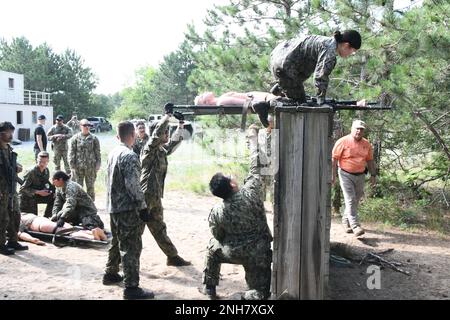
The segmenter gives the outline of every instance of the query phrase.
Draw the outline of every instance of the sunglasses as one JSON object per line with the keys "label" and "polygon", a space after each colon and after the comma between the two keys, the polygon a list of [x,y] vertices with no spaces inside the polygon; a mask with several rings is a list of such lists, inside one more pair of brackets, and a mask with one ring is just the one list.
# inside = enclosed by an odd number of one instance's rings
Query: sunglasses
{"label": "sunglasses", "polygon": [[87,127],[91,127],[91,125],[89,124],[83,124],[80,126]]}

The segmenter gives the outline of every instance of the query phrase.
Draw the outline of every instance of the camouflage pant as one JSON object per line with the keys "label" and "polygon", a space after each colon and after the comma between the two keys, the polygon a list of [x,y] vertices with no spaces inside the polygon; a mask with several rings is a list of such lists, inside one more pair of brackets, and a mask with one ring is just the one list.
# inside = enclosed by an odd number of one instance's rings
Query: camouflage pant
{"label": "camouflage pant", "polygon": [[69,175],[71,171],[70,168],[68,161],[68,151],[66,150],[62,150],[54,149],[54,159],[53,157],[55,167],[55,171],[57,171],[61,170],[61,165],[60,167],[61,159],[62,159],[64,163],[65,172]]}
{"label": "camouflage pant", "polygon": [[44,215],[44,217],[50,218],[52,216],[52,212],[55,198],[53,194],[50,195],[46,197],[41,197],[43,196],[36,195],[32,197],[22,194],[20,196],[20,212],[28,213],[32,213],[36,215],[38,215],[38,205],[39,203],[43,203],[47,204]]}
{"label": "camouflage pant", "polygon": [[163,219],[163,209],[161,199],[156,197],[146,195],[145,198],[147,206],[150,210],[152,217],[150,221],[146,223],[149,230],[156,241],[158,245],[165,255],[169,257],[174,257],[178,255],[177,249],[176,248],[167,234],[167,227]]}
{"label": "camouflage pant", "polygon": [[125,287],[135,287],[139,286],[140,257],[142,249],[142,239],[141,237],[144,226],[136,211],[125,211],[127,212],[115,213],[110,213],[111,223],[112,240],[105,271],[106,273],[115,274],[119,273],[119,264],[122,262],[124,277],[124,281]]}
{"label": "camouflage pant", "polygon": [[4,245],[7,239],[14,242],[19,240],[17,234],[19,230],[20,220],[20,215],[17,195],[14,196],[13,201],[13,209],[8,208],[8,198],[7,194],[0,194],[0,245]]}
{"label": "camouflage pant", "polygon": [[94,202],[95,200],[95,186],[94,188],[96,178],[97,176],[97,172],[94,164],[94,168],[76,168],[74,173],[73,180],[79,184],[83,187],[85,181],[86,186],[86,190],[89,195],[92,199]]}
{"label": "camouflage pant", "polygon": [[264,298],[269,297],[270,293],[271,272],[272,252],[270,248],[270,241],[266,239],[261,239],[243,246],[233,246],[223,245],[213,237],[208,245],[205,263],[205,267],[204,271],[203,284],[210,285],[218,285],[221,265],[223,263],[238,264],[243,265],[245,272],[245,276],[246,282],[250,290],[256,290],[260,292]]}
{"label": "camouflage pant", "polygon": [[270,68],[273,76],[276,80],[281,88],[283,93],[289,98],[298,100],[302,102],[306,102],[306,96],[304,87],[303,82],[309,77],[307,77],[294,68],[292,68],[286,60],[282,66],[280,61],[274,60],[271,63]]}
{"label": "camouflage pant", "polygon": [[97,214],[87,215],[78,214],[74,214],[72,218],[70,219],[66,219],[66,222],[76,226],[81,224],[81,225],[84,229],[91,230],[95,228],[99,228],[104,229],[104,224],[103,222]]}

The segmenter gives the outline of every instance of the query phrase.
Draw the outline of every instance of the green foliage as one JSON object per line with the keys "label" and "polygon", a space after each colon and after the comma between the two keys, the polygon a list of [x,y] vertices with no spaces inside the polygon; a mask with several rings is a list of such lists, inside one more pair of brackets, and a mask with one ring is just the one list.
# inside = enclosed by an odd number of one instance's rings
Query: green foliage
{"label": "green foliage", "polygon": [[85,66],[84,60],[74,51],[68,49],[61,54],[57,54],[45,43],[34,48],[26,38],[22,37],[12,39],[10,43],[4,40],[0,40],[0,69],[11,72],[19,73],[24,75],[24,83],[25,89],[52,93],[52,104],[54,108],[54,114],[63,114],[70,118],[71,113],[76,113],[81,118],[94,115],[107,117],[111,112],[113,108],[113,102],[109,102],[107,96],[99,97],[93,94],[97,81],[93,73],[90,68]]}

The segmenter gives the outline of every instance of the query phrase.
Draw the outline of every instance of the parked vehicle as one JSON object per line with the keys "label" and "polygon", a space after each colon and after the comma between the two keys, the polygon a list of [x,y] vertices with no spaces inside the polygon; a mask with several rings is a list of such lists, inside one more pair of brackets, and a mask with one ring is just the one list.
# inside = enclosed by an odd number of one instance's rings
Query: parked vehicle
{"label": "parked vehicle", "polygon": [[99,132],[110,131],[112,130],[112,126],[110,122],[103,117],[88,117],[87,120],[91,123],[92,127],[90,129],[91,132]]}

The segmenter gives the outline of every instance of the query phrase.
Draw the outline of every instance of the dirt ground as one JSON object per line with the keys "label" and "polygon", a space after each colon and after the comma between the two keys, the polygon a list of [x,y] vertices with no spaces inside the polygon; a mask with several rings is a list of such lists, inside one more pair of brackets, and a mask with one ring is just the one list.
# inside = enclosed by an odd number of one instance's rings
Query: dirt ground
{"label": "dirt ground", "polygon": [[[425,232],[410,234],[391,228],[382,230],[375,225],[366,225],[368,233],[360,240],[356,240],[352,235],[344,234],[338,221],[333,221],[331,235],[333,253],[353,259],[351,268],[330,264],[329,299],[450,299],[450,237],[440,237],[434,234]],[[10,257],[0,256],[0,299],[122,299],[123,286],[103,286],[101,282],[104,267],[107,257],[107,248],[56,247],[51,244],[42,247],[28,243],[30,249]],[[203,197],[188,193],[168,192],[163,201],[168,232],[182,257],[193,262],[192,266],[179,268],[166,266],[166,259],[147,229],[144,234],[141,261],[141,287],[155,291],[155,299],[206,299],[197,291],[201,283],[206,245],[210,237],[207,219],[210,208],[219,201],[213,197]],[[412,274],[408,276],[389,269],[381,269],[381,290],[368,290],[366,284],[367,280],[370,275],[366,273],[368,265],[359,266],[358,262],[366,252],[378,252],[391,248],[395,250],[383,257],[406,264],[402,267]],[[245,289],[244,272],[241,266],[223,264],[221,272],[222,280],[217,290],[222,299],[239,299],[240,295]],[[96,203],[105,225],[109,226],[109,218],[105,211],[105,202],[99,195]],[[268,212],[269,225],[272,226],[273,214]]]}

